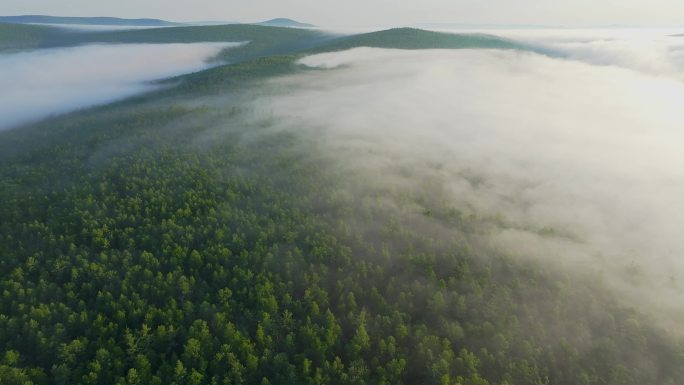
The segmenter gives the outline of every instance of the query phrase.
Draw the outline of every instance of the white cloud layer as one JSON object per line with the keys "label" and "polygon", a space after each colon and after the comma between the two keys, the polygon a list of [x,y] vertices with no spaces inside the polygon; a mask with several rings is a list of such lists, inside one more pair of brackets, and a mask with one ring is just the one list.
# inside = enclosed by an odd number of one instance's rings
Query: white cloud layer
{"label": "white cloud layer", "polygon": [[570,59],[582,61],[597,65],[622,67],[653,75],[675,77],[680,80],[684,81],[684,38],[676,35],[683,33],[681,28],[651,28],[647,29],[631,28],[562,29],[543,28],[541,29],[492,29],[486,30],[440,29],[447,32],[471,32],[475,31],[494,34],[518,41],[527,43],[547,49],[552,52],[559,53]]}
{"label": "white cloud layer", "polygon": [[140,44],[118,45],[92,45],[69,48],[48,49],[35,51],[0,55],[0,131],[44,118],[51,115],[109,102],[153,89],[152,85],[146,82],[203,69],[209,66],[207,60],[227,48],[239,45],[239,43],[197,43],[193,44]]}
{"label": "white cloud layer", "polygon": [[[681,236],[684,217],[684,116],[681,112],[684,84],[674,77],[657,76],[631,69],[556,59],[530,53],[490,50],[454,50],[406,51],[360,48],[349,51],[310,56],[300,62],[308,67],[326,68],[279,80],[275,83],[288,93],[261,101],[282,128],[300,130],[304,127],[324,144],[343,169],[372,181],[376,188],[386,185],[410,191],[424,189],[425,180],[439,185],[440,196],[461,209],[492,217],[500,216],[513,226],[493,230],[488,241],[514,255],[545,261],[560,268],[594,274],[598,271],[632,303],[660,310],[672,324],[682,316],[680,288],[684,283],[684,243]],[[543,229],[555,229],[555,235],[546,234]]]}

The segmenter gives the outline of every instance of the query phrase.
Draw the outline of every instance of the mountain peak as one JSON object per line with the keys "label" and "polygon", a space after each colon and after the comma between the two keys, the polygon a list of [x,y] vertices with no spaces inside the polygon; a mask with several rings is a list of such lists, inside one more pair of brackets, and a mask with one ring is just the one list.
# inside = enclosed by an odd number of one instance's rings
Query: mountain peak
{"label": "mountain peak", "polygon": [[296,27],[300,28],[305,27],[314,27],[314,25],[305,23],[298,22],[298,21],[287,18],[276,18],[258,23],[255,24],[267,26],[290,27]]}

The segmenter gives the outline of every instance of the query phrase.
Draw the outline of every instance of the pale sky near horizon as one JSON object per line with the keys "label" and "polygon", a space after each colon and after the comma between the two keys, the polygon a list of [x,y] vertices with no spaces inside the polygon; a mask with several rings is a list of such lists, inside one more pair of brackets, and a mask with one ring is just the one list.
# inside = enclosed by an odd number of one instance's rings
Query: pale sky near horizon
{"label": "pale sky near horizon", "polygon": [[121,0],[114,2],[105,2],[89,0],[3,0],[0,4],[0,15],[41,14],[61,16],[110,16],[135,18],[146,17],[178,21],[222,20],[227,21],[253,22],[278,17],[286,17],[323,26],[344,26],[407,25],[421,23],[515,24],[584,26],[591,25],[684,25],[684,1],[678,0],[424,0],[417,1],[363,0],[332,1],[328,0],[259,0],[245,1],[223,0],[196,0],[192,2],[176,0]]}

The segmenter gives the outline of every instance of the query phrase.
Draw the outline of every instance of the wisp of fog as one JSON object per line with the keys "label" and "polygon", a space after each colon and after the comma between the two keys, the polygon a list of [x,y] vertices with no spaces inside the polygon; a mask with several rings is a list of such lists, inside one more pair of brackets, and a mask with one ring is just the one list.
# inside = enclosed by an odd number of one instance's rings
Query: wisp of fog
{"label": "wisp of fog", "polygon": [[434,191],[434,199],[445,199],[462,211],[493,219],[485,240],[491,247],[510,256],[547,263],[559,269],[602,279],[631,304],[662,313],[668,327],[682,320],[680,288],[684,283],[684,245],[681,240],[681,228],[684,223],[684,116],[681,112],[684,84],[675,77],[658,76],[631,69],[547,57],[533,53],[493,50],[444,50],[408,51],[359,48],[348,51],[315,55],[301,59],[300,65],[317,69],[274,81],[274,88],[287,91],[259,102],[280,129],[301,130],[318,139],[342,171],[363,179],[364,186],[352,190]]}
{"label": "wisp of fog", "polygon": [[68,48],[47,49],[11,54],[0,54],[0,130],[11,128],[55,114],[109,102],[154,89],[149,81],[204,69],[210,65],[207,60],[216,55],[222,50],[240,45],[240,43],[194,43],[190,44],[135,44],[113,45],[91,45]]}

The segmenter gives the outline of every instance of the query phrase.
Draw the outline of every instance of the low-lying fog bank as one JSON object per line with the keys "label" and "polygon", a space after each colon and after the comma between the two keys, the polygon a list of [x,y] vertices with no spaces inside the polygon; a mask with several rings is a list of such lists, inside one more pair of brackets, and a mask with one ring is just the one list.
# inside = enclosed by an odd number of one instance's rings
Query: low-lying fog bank
{"label": "low-lying fog bank", "polygon": [[623,67],[654,75],[673,77],[684,81],[684,38],[673,35],[681,34],[684,30],[680,28],[596,28],[588,29],[566,28],[529,28],[507,29],[503,28],[491,29],[445,29],[433,28],[433,30],[455,33],[488,33],[526,43],[562,55],[567,58],[599,65]]}
{"label": "low-lying fog bank", "polygon": [[659,310],[664,326],[671,327],[682,319],[680,289],[684,284],[681,231],[684,220],[684,150],[684,119],[679,101],[684,100],[684,85],[677,80],[613,66],[601,66],[512,51],[482,50],[455,50],[405,51],[362,48],[344,52],[317,55],[301,59],[301,65],[322,69],[273,81],[274,89],[282,90],[281,95],[262,99],[259,105],[279,129],[303,131],[319,140],[344,173],[360,178],[348,182],[353,194],[390,190],[431,196],[446,204],[491,220],[486,243],[510,255],[542,261],[565,271],[573,271],[599,278],[623,294],[624,299],[648,312]]}
{"label": "low-lying fog bank", "polygon": [[240,45],[242,43],[195,43],[191,44],[149,44],[93,45],[68,48],[47,49],[11,54],[0,54],[0,124],[0,130],[8,129],[52,115],[109,102],[154,89],[153,85],[145,82],[205,69],[210,66],[207,60],[215,56],[222,50]]}

